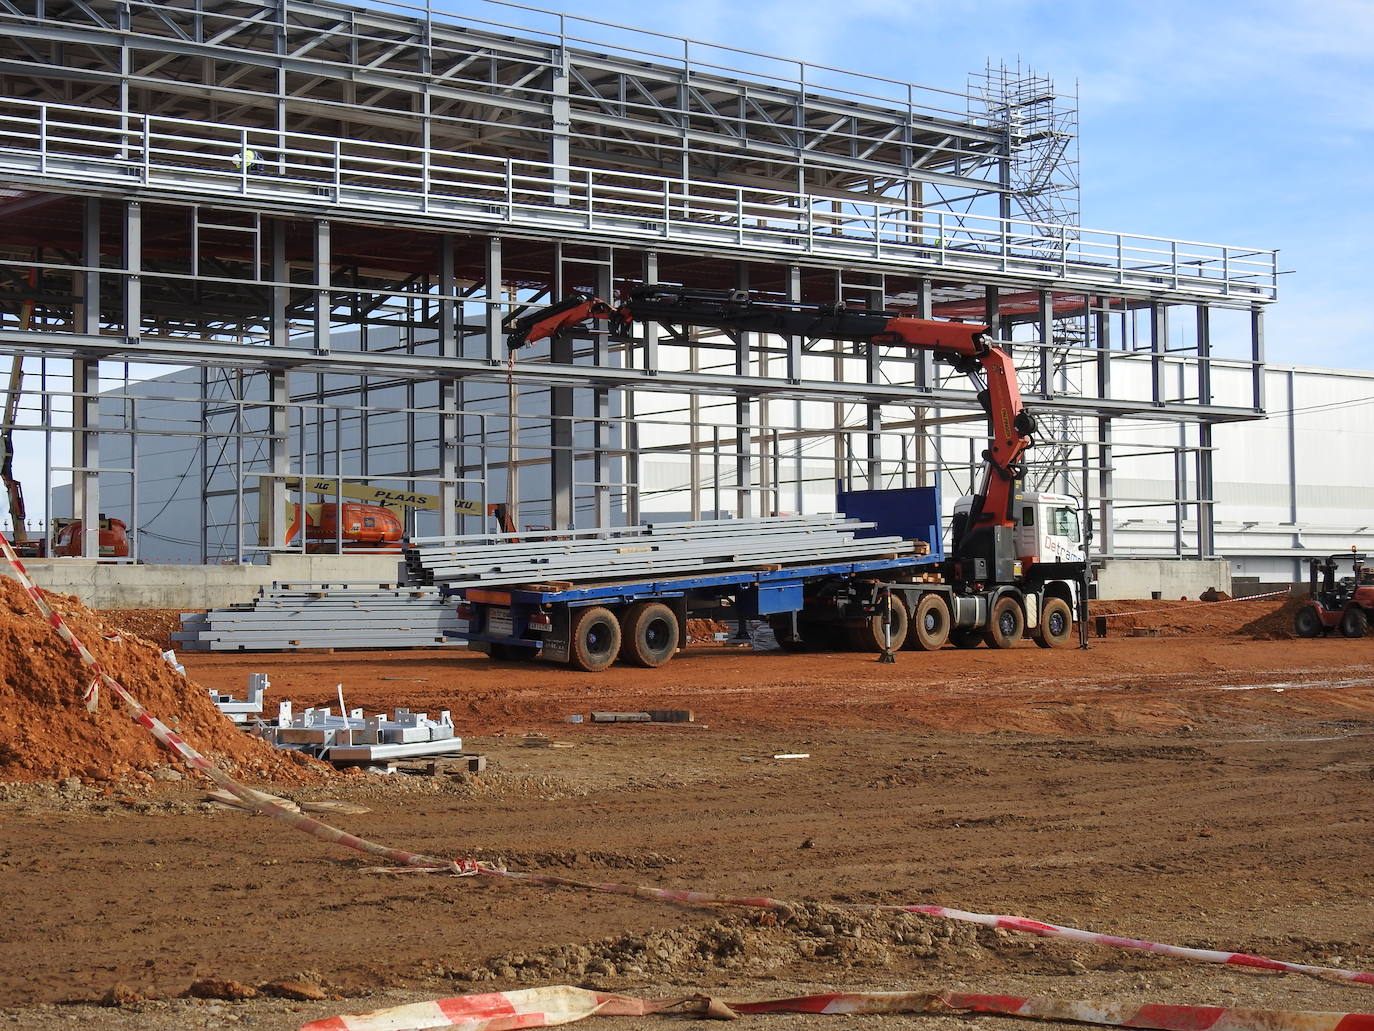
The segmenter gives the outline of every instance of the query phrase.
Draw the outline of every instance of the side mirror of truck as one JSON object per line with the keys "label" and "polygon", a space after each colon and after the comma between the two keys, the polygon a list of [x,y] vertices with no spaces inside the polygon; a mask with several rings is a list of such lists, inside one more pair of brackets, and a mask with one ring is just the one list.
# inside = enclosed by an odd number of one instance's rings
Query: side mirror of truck
{"label": "side mirror of truck", "polygon": [[1090,545],[1094,539],[1094,518],[1092,512],[1085,513],[1084,532],[1084,541],[1085,545]]}

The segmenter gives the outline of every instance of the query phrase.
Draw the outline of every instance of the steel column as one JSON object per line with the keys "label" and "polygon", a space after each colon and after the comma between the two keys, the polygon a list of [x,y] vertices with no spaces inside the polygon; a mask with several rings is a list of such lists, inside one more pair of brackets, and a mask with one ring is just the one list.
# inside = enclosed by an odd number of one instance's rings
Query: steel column
{"label": "steel column", "polygon": [[100,419],[100,362],[96,360],[73,361],[72,371],[74,396],[72,400],[72,466],[73,516],[82,522],[80,555],[87,558],[99,558],[100,488],[99,483],[100,449],[99,445]]}

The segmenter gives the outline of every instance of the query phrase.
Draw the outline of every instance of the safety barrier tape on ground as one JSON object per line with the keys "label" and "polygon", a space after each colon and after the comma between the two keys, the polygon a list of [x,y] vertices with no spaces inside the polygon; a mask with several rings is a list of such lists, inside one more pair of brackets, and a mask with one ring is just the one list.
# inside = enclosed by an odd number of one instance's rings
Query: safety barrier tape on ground
{"label": "safety barrier tape on ground", "polygon": [[1374,1013],[1270,1010],[1160,1004],[1135,1004],[1096,999],[1075,1000],[950,992],[891,992],[831,993],[748,1002],[724,1002],[703,996],[661,1000],[641,999],[562,985],[455,997],[318,1020],[303,1024],[300,1031],[426,1031],[437,1028],[462,1027],[464,1031],[501,1031],[566,1024],[592,1016],[642,1016],[675,1011],[727,1019],[743,1014],[791,1012],[828,1015],[919,1013],[953,1015],[979,1013],[1164,1031],[1374,1031]]}
{"label": "safety barrier tape on ground", "polygon": [[1292,588],[1286,588],[1282,590],[1238,598],[1232,598],[1211,602],[1202,601],[1145,610],[1134,610],[1122,612],[1096,614],[1093,618],[1115,618],[1123,616],[1142,614],[1152,614],[1175,611],[1181,609],[1206,606],[1211,607],[1218,605],[1247,602],[1283,596],[1291,593]]}
{"label": "safety barrier tape on ground", "polygon": [[[935,905],[891,905],[862,903],[835,905],[837,909],[918,914],[1087,944],[1152,953],[1187,960],[1305,975],[1319,978],[1374,985],[1374,973],[1288,962],[1248,953],[1187,947],[1100,933],[1008,915],[981,914]],[[472,872],[520,880],[528,884],[565,887],[649,899],[683,905],[744,907],[787,911],[801,908],[799,903],[765,897],[730,896],[689,890],[653,888],[628,884],[583,882],[555,875],[507,872],[468,860],[464,868]],[[398,872],[431,872],[424,870],[407,870]]]}
{"label": "safety barrier tape on ground", "polygon": [[[91,709],[100,685],[106,686],[119,698],[135,721],[148,730],[163,747],[258,812],[278,820],[317,839],[398,863],[405,872],[497,877],[531,885],[559,887],[629,896],[681,905],[720,906],[791,910],[799,904],[760,896],[732,896],[682,889],[663,889],[619,883],[592,883],[551,875],[510,871],[470,858],[445,859],[378,844],[286,807],[264,794],[242,784],[210,761],[144,708],[116,679],[109,675],[45,599],[4,534],[0,532],[0,550],[40,613],[96,677],[84,695]],[[1108,935],[1015,917],[971,913],[941,906],[864,906],[845,908],[909,912],[1086,943],[1158,953],[1178,958],[1315,976],[1363,984],[1374,984],[1374,973],[1298,964],[1245,953],[1188,948]]]}

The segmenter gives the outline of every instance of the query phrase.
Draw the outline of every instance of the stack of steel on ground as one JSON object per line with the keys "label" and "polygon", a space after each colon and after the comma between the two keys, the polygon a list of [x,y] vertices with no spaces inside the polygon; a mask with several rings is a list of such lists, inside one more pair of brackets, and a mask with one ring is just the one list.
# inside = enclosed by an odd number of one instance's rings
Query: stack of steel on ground
{"label": "stack of steel on ground", "polygon": [[879,559],[926,553],[927,545],[892,536],[858,536],[876,525],[835,515],[648,524],[635,527],[517,535],[483,535],[410,539],[404,549],[408,579],[415,583],[470,587],[527,584],[582,583],[670,577]]}
{"label": "stack of steel on ground", "polygon": [[341,704],[339,716],[328,709],[307,708],[302,714],[294,715],[290,702],[282,702],[275,723],[257,722],[251,733],[282,749],[302,751],[335,764],[367,764],[461,752],[463,741],[455,733],[450,711],[444,710],[436,722],[425,714],[398,707],[391,720],[381,715],[366,717],[362,709],[354,709],[345,715]]}
{"label": "stack of steel on ground", "polygon": [[466,629],[466,624],[457,618],[453,604],[443,605],[435,588],[407,587],[387,584],[349,582],[343,583],[275,583],[251,602],[182,617],[182,630],[171,637],[185,651],[288,650],[302,648],[387,648],[451,646],[461,643],[445,631]]}

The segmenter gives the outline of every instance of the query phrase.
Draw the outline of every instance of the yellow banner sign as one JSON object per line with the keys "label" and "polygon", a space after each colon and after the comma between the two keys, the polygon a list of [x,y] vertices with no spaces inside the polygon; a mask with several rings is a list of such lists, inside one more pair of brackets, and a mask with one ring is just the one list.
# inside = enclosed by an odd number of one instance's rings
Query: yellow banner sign
{"label": "yellow banner sign", "polygon": [[[440,509],[440,495],[407,491],[371,485],[355,481],[343,481],[339,494],[348,499],[376,505],[433,510]],[[300,477],[284,477],[283,481],[287,490],[334,496],[336,492],[336,481],[329,478],[318,478],[306,479],[303,484]],[[482,514],[481,504],[461,497],[454,502],[455,510],[465,514]]]}

